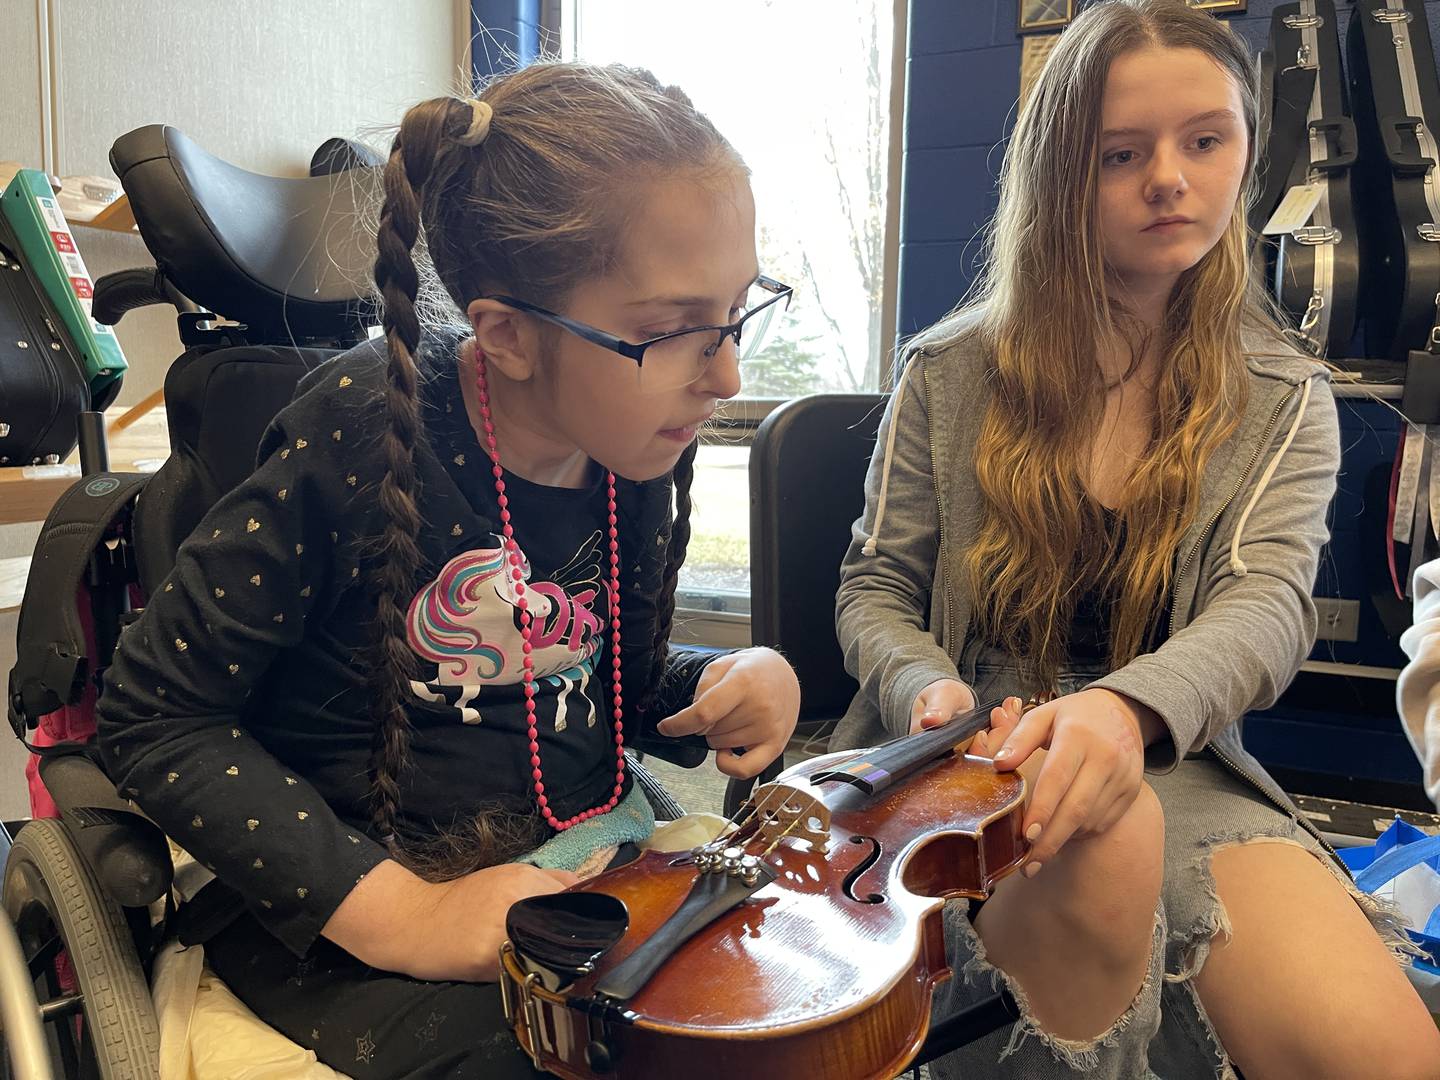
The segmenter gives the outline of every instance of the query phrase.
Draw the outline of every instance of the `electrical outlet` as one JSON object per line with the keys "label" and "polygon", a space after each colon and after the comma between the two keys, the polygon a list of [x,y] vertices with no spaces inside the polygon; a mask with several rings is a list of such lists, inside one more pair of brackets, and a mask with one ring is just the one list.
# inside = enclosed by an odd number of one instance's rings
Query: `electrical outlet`
{"label": "electrical outlet", "polygon": [[1358,628],[1360,605],[1358,600],[1324,597],[1315,597],[1314,602],[1316,607],[1318,623],[1317,639],[1341,642],[1358,642]]}

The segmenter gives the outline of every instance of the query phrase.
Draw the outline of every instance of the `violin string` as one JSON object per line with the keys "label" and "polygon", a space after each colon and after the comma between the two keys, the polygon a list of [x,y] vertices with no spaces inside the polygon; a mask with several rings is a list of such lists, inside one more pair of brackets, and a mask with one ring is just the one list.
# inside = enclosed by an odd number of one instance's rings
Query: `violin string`
{"label": "violin string", "polygon": [[[751,819],[756,821],[754,832],[745,838],[743,846],[749,844],[758,838],[762,843],[764,838],[764,826],[766,822],[777,819],[784,810],[790,793],[784,789],[775,786],[757,806],[755,816]],[[764,858],[774,846],[772,843],[771,847],[761,852],[758,858]],[[769,805],[778,801],[779,807]]]}
{"label": "violin string", "polygon": [[[760,817],[768,808],[769,802],[778,796],[783,802],[784,794],[780,788],[768,785],[768,789],[761,801],[752,807],[747,823]],[[736,821],[749,804],[748,800],[726,823],[727,826],[736,826]],[[716,842],[728,838],[723,834]]]}
{"label": "violin string", "polygon": [[800,824],[803,813],[798,813],[793,816],[789,825],[778,835],[774,839],[768,847],[760,854],[759,858],[764,859],[770,854],[779,843],[783,839]]}

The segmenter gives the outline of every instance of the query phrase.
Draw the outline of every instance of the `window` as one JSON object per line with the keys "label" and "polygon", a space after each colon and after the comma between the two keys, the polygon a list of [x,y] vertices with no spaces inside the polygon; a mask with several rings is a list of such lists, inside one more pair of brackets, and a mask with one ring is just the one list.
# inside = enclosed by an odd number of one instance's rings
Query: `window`
{"label": "window", "polygon": [[748,432],[777,400],[814,392],[878,390],[894,329],[883,326],[887,225],[886,198],[891,159],[891,89],[894,4],[883,0],[829,0],[823,5],[780,0],[732,0],[709,4],[663,0],[561,0],[558,25],[562,56],[601,63],[622,62],[649,68],[662,82],[678,84],[733,144],[750,167],[756,200],[760,270],[795,286],[790,312],[769,348],[742,369],[743,396],[762,401],[733,403],[728,411],[735,426],[709,436],[697,459],[691,545],[681,582],[683,606],[693,609],[748,612]]}

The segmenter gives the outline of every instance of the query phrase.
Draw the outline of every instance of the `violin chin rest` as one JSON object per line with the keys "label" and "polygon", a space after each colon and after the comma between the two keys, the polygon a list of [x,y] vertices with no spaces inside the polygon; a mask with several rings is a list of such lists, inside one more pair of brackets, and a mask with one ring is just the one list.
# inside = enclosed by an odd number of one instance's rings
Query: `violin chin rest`
{"label": "violin chin rest", "polygon": [[506,919],[507,936],[521,961],[528,967],[551,975],[563,985],[592,972],[597,961],[623,937],[629,926],[629,914],[624,902],[614,896],[597,892],[561,892],[522,899],[511,906]]}

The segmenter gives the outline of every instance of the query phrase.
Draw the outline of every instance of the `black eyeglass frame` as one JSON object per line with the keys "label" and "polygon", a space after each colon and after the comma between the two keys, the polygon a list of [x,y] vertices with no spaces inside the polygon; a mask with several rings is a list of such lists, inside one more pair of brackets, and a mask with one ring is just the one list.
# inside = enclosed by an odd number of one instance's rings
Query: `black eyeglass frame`
{"label": "black eyeglass frame", "polygon": [[765,275],[758,275],[753,284],[772,294],[770,298],[748,311],[734,323],[726,325],[712,325],[684,328],[634,344],[602,330],[519,299],[503,295],[494,295],[486,297],[554,324],[592,343],[626,357],[643,367],[643,358],[646,350],[652,346],[677,337],[712,332],[717,335],[714,343],[706,352],[707,359],[713,356],[728,335],[739,349],[744,324],[758,314],[783,301],[788,303],[793,294],[793,288]]}

